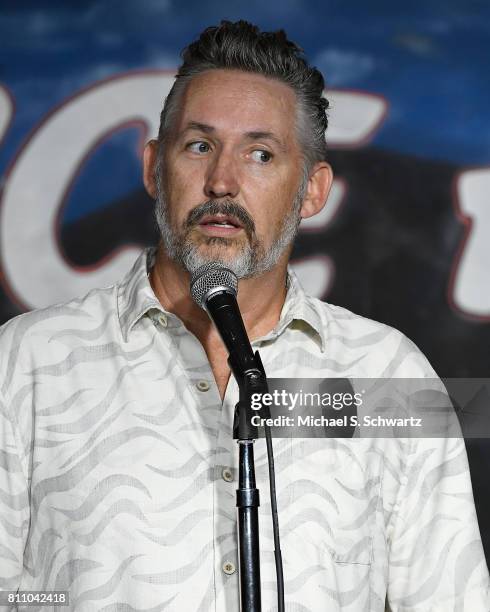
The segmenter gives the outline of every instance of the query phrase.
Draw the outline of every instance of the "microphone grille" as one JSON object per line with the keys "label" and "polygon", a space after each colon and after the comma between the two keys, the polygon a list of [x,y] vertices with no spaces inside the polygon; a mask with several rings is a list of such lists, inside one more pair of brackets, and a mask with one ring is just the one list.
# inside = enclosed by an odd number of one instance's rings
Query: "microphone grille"
{"label": "microphone grille", "polygon": [[190,291],[193,299],[200,307],[205,308],[206,301],[209,295],[217,290],[227,291],[236,297],[238,288],[238,281],[236,275],[230,270],[219,263],[215,262],[209,262],[195,270],[191,277]]}

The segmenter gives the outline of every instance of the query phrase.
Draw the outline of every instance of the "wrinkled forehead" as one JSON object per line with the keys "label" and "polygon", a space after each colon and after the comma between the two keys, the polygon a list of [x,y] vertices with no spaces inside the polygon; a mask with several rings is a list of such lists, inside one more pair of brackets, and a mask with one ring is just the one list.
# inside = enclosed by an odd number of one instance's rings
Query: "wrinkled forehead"
{"label": "wrinkled forehead", "polygon": [[270,132],[291,145],[296,139],[295,129],[296,121],[296,95],[292,88],[278,80],[257,74],[233,70],[210,70],[192,78],[187,85],[182,97],[179,111],[174,119],[174,130],[178,133],[185,129],[190,123],[198,123],[212,126],[219,135],[238,138],[243,134],[253,132]]}

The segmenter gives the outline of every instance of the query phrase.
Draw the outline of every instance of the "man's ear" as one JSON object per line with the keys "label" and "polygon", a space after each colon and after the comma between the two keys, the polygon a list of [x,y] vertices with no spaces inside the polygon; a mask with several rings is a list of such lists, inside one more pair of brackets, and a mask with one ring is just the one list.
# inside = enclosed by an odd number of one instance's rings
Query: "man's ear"
{"label": "man's ear", "polygon": [[157,164],[159,143],[155,140],[150,140],[145,146],[143,158],[143,181],[147,192],[153,199],[157,199],[157,191],[155,177],[155,169]]}
{"label": "man's ear", "polygon": [[309,218],[319,213],[324,206],[328,197],[333,181],[333,172],[331,167],[326,161],[316,163],[310,172],[306,191],[300,213],[301,218]]}

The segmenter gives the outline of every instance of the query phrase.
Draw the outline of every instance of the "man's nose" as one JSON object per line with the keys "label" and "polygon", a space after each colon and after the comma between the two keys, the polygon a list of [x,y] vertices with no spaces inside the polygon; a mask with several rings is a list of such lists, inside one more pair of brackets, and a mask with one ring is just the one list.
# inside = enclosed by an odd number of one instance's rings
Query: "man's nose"
{"label": "man's nose", "polygon": [[232,154],[222,151],[211,161],[207,174],[204,188],[206,196],[210,198],[236,197],[239,191],[239,187],[236,164]]}

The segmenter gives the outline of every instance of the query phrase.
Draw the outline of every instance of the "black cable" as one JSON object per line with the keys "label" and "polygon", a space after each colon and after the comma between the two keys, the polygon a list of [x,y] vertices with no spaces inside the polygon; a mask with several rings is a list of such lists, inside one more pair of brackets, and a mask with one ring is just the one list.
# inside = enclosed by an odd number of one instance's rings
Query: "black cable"
{"label": "black cable", "polygon": [[270,428],[268,425],[264,425],[264,429],[266,442],[269,473],[270,496],[271,506],[271,513],[273,529],[274,547],[274,552],[276,572],[278,607],[278,612],[284,612],[285,608],[284,597],[284,582],[282,556],[280,545],[279,524],[277,508],[275,474],[273,450]]}

